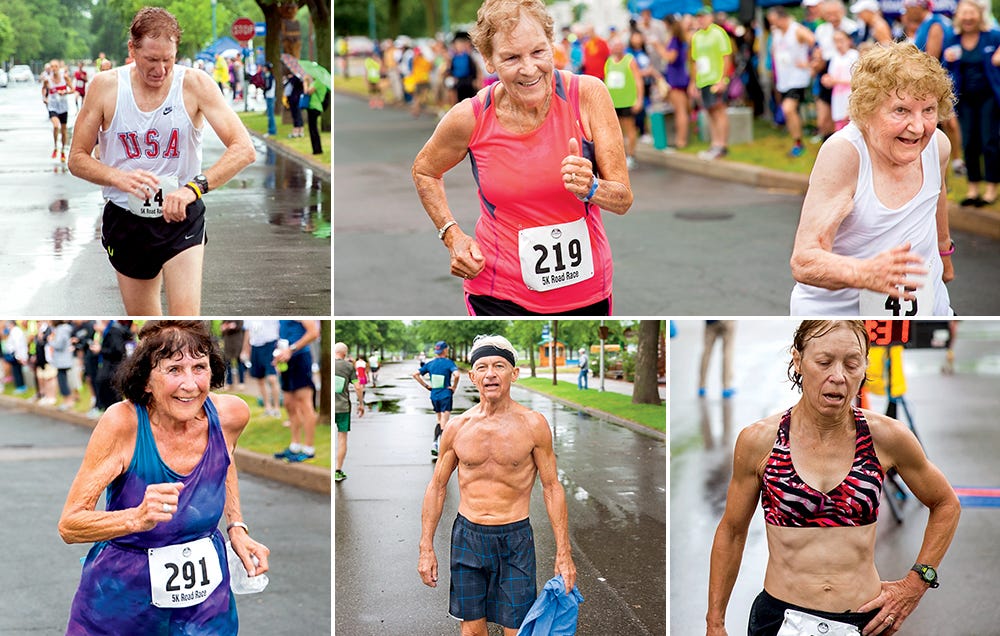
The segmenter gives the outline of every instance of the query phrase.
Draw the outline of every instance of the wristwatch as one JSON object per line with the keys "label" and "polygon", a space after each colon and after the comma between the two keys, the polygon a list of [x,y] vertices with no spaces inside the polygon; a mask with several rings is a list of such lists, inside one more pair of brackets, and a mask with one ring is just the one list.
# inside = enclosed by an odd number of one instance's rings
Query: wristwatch
{"label": "wristwatch", "polygon": [[930,588],[935,588],[939,587],[939,581],[937,572],[932,566],[924,564],[916,563],[911,569],[919,574],[922,580],[929,585]]}
{"label": "wristwatch", "polygon": [[197,186],[201,191],[203,195],[209,192],[209,184],[207,178],[204,174],[197,174],[192,180]]}

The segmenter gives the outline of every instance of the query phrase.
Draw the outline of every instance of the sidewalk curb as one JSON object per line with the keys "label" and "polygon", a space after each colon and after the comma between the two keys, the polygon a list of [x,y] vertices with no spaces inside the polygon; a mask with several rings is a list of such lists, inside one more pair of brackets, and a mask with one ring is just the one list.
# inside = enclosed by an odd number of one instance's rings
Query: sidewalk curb
{"label": "sidewalk curb", "polygon": [[666,433],[655,430],[638,423],[601,410],[581,405],[552,395],[545,392],[518,384],[519,388],[536,394],[544,396],[554,401],[577,409],[597,418],[602,419],[611,423],[631,429],[633,431],[665,442],[668,439]]}
{"label": "sidewalk curb", "polygon": [[[278,461],[269,456],[238,448],[234,455],[238,471],[251,474],[302,489],[324,494],[330,494],[332,481],[330,469],[306,464],[290,464]],[[63,411],[47,406],[43,406],[28,400],[0,394],[0,407],[23,411],[48,417],[92,430],[98,421],[83,414]]]}
{"label": "sidewalk curb", "polygon": [[[641,143],[635,150],[640,161],[701,176],[763,188],[787,190],[797,194],[805,194],[810,176],[785,172],[722,159],[711,161],[704,161],[692,155],[678,152],[663,152]],[[951,229],[967,232],[1000,241],[1000,210],[988,210],[980,208],[964,208],[953,202],[949,202],[949,224]]]}
{"label": "sidewalk curb", "polygon": [[332,171],[331,166],[322,163],[309,156],[301,154],[288,148],[282,144],[270,137],[265,137],[262,133],[246,128],[250,135],[264,143],[269,148],[291,160],[300,162],[304,164],[314,171],[318,173],[327,181],[332,181]]}

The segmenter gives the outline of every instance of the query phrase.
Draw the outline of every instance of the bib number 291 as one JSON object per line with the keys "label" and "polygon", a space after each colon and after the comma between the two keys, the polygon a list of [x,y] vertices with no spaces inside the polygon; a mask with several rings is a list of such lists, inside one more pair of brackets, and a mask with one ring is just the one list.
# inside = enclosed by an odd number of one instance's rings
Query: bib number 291
{"label": "bib number 291", "polygon": [[156,548],[148,550],[148,557],[152,605],[163,608],[176,608],[193,606],[204,602],[221,583],[223,576],[220,558],[209,536],[192,542]]}
{"label": "bib number 291", "polygon": [[578,283],[594,276],[593,256],[586,220],[582,218],[572,222],[519,230],[519,256],[522,278],[527,288],[534,291],[548,291]]}

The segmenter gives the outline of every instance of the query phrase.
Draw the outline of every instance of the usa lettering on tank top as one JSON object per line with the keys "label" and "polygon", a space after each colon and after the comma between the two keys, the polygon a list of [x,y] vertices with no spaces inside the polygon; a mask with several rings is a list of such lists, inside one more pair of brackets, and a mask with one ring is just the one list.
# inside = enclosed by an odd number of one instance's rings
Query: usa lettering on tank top
{"label": "usa lettering on tank top", "polygon": [[[135,65],[128,65],[117,69],[118,84],[115,113],[109,126],[99,132],[98,140],[103,164],[125,170],[142,169],[183,184],[201,172],[202,156],[201,146],[203,130],[194,126],[185,106],[183,96],[183,80],[188,68],[178,65],[173,66],[173,77],[167,97],[153,110],[146,112],[139,109],[136,103],[131,81],[131,71]],[[128,207],[128,195],[115,187],[105,186],[102,193],[105,198],[122,207]]]}

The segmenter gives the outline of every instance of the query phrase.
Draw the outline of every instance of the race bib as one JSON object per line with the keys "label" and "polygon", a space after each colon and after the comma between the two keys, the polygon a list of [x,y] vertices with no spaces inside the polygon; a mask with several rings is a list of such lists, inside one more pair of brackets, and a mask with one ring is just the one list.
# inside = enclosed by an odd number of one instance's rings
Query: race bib
{"label": "race bib", "polygon": [[179,187],[179,179],[175,176],[158,176],[158,185],[156,190],[149,193],[148,198],[139,198],[133,193],[128,193],[128,206],[130,211],[136,215],[145,218],[155,218],[163,216],[164,189],[168,189],[168,192],[175,190]]}
{"label": "race bib", "polygon": [[575,221],[566,223],[535,227],[519,231],[519,256],[523,281],[530,290],[544,292],[579,283],[594,276],[593,256],[586,219],[582,218]]}
{"label": "race bib", "polygon": [[343,393],[346,386],[346,378],[339,375],[335,375],[334,385],[335,393]]}
{"label": "race bib", "polygon": [[446,376],[433,374],[430,376],[431,380],[431,389],[441,389],[445,387]]}
{"label": "race bib", "polygon": [[904,317],[933,315],[935,297],[934,292],[934,286],[929,279],[929,274],[920,276],[914,275],[909,276],[920,286],[915,292],[915,298],[911,300],[904,300],[879,292],[863,289],[859,290],[859,316],[883,316]]}
{"label": "race bib", "polygon": [[626,78],[625,73],[619,70],[615,70],[609,72],[606,76],[606,84],[609,89],[623,89],[626,85]]}
{"label": "race bib", "polygon": [[695,59],[695,63],[697,75],[701,75],[708,74],[711,70],[711,59],[708,57],[700,57]]}
{"label": "race bib", "polygon": [[223,577],[220,559],[213,545],[211,537],[205,537],[196,541],[157,548],[148,549],[148,558],[152,604],[161,608],[181,608],[201,604],[222,583]]}
{"label": "race bib", "polygon": [[862,633],[856,626],[815,616],[796,610],[786,609],[784,613],[784,619],[776,636],[857,636]]}

